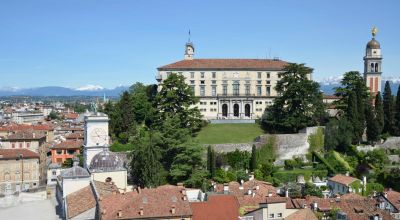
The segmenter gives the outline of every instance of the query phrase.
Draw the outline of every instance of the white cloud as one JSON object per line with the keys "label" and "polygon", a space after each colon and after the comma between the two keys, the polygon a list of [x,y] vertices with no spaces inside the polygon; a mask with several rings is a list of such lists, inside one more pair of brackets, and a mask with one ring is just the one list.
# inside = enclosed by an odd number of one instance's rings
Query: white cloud
{"label": "white cloud", "polygon": [[80,91],[97,91],[105,89],[102,86],[98,85],[84,85],[86,86],[82,86],[75,89],[75,90]]}
{"label": "white cloud", "polygon": [[22,89],[18,87],[2,87],[1,86],[0,91],[15,92],[19,91]]}
{"label": "white cloud", "polygon": [[318,80],[319,83],[323,85],[333,85],[340,84],[341,79],[342,81],[343,75],[339,75],[341,76],[331,76],[321,79],[323,80]]}

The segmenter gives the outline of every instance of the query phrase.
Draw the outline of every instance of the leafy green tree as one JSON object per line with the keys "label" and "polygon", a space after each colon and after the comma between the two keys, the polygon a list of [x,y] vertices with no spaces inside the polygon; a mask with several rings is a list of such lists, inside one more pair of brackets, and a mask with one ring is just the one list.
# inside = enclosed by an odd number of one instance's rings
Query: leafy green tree
{"label": "leafy green tree", "polygon": [[373,195],[374,192],[379,193],[383,192],[384,190],[384,186],[382,184],[376,183],[367,183],[366,191],[365,196]]}
{"label": "leafy green tree", "polygon": [[198,103],[198,98],[194,96],[193,92],[189,85],[186,84],[184,76],[180,74],[172,73],[168,77],[161,85],[161,89],[157,95],[156,100],[158,105],[157,110],[160,114],[160,119],[159,123],[162,123],[166,118],[170,117],[179,116],[180,128],[189,128],[191,135],[193,135],[200,130],[202,123],[202,117],[198,108],[193,106]]}
{"label": "leafy green tree", "polygon": [[54,120],[59,119],[59,115],[54,111],[51,111],[49,115],[48,114],[48,118],[51,120]]}
{"label": "leafy green tree", "polygon": [[165,182],[166,171],[164,170],[162,165],[160,162],[161,157],[159,148],[155,145],[153,141],[151,132],[149,132],[135,142],[136,149],[132,153],[131,167],[131,171],[134,183],[142,187],[156,187],[160,185]]}
{"label": "leafy green tree", "polygon": [[368,151],[366,155],[366,161],[371,164],[377,168],[378,168],[382,169],[387,161],[388,161],[388,157],[384,150],[382,149],[375,149],[377,150]]}
{"label": "leafy green tree", "polygon": [[392,95],[389,81],[386,81],[384,90],[383,99],[384,122],[383,132],[386,133],[393,135],[395,131],[394,125],[394,121],[395,117],[393,110],[394,110],[393,96]]}
{"label": "leafy green tree", "polygon": [[371,143],[373,144],[380,139],[379,124],[376,114],[370,102],[366,102],[365,114],[367,119],[369,119],[366,121],[367,127],[366,133],[367,135],[367,140]]}
{"label": "leafy green tree", "polygon": [[325,144],[325,149],[330,150],[336,150],[344,153],[351,144],[353,136],[352,132],[348,132],[353,130],[353,128],[351,123],[344,117],[343,116],[340,120],[336,121],[337,120],[332,120],[327,124],[325,132],[325,141],[324,146]]}
{"label": "leafy green tree", "polygon": [[384,113],[382,99],[380,92],[379,91],[376,95],[375,100],[375,108],[376,120],[378,124],[378,133],[381,134],[382,134],[383,129],[384,125]]}
{"label": "leafy green tree", "polygon": [[246,151],[239,151],[237,148],[236,150],[232,152],[228,152],[226,155],[228,163],[234,170],[244,169],[248,169],[250,158],[250,154]]}
{"label": "leafy green tree", "polygon": [[273,105],[267,108],[261,120],[261,124],[263,129],[270,132],[288,132],[295,133],[305,127],[319,124],[318,123],[325,114],[324,107],[322,100],[322,94],[319,89],[319,84],[309,79],[309,77],[313,70],[303,64],[290,63],[284,69],[285,73],[281,73],[282,78],[278,82],[275,89],[280,96],[276,98]]}
{"label": "leafy green tree", "polygon": [[202,188],[202,190],[207,191],[208,191],[209,187],[209,184],[207,179],[209,175],[209,173],[205,170],[201,169],[197,169],[193,171],[189,179],[187,179],[184,183],[186,187],[198,188]]}
{"label": "leafy green tree", "polygon": [[207,149],[207,170],[209,171],[211,179],[212,178],[215,176],[216,168],[216,157],[214,149],[213,149],[210,144]]}
{"label": "leafy green tree", "polygon": [[359,103],[363,103],[363,101],[367,100],[369,96],[369,91],[365,84],[364,79],[360,72],[356,71],[351,71],[345,73],[342,80],[341,81],[341,86],[335,88],[335,95],[342,98],[335,103],[338,109],[341,109],[345,111],[349,102],[349,97],[350,93],[354,92],[360,101]]}
{"label": "leafy green tree", "polygon": [[303,196],[303,197],[306,196],[314,196],[322,198],[323,197],[322,190],[313,184],[308,182],[304,185]]}
{"label": "leafy green tree", "polygon": [[250,166],[249,166],[251,171],[254,171],[257,167],[257,150],[255,145],[253,143],[252,149],[250,162]]}
{"label": "leafy green tree", "polygon": [[151,126],[154,119],[156,110],[155,109],[151,100],[151,94],[148,94],[148,86],[146,86],[141,83],[136,83],[130,87],[130,93],[132,105],[134,116],[136,123],[141,124],[146,121],[148,126]]}
{"label": "leafy green tree", "polygon": [[186,146],[182,146],[182,151],[177,154],[174,158],[170,171],[170,175],[174,183],[186,181],[192,174],[195,170],[203,168],[202,160],[203,150],[202,146],[194,143],[188,143],[184,145]]}
{"label": "leafy green tree", "polygon": [[63,168],[69,168],[73,166],[73,160],[71,158],[67,158],[69,159],[66,159],[62,165]]}

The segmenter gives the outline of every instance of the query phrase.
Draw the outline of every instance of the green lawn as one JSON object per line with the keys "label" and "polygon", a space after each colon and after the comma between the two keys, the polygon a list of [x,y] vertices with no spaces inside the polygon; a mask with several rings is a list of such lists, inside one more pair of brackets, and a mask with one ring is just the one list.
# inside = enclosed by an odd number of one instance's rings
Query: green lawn
{"label": "green lawn", "polygon": [[251,142],[258,136],[264,133],[258,124],[209,124],[201,130],[198,135],[196,139],[202,144],[212,144],[233,143],[246,143]]}

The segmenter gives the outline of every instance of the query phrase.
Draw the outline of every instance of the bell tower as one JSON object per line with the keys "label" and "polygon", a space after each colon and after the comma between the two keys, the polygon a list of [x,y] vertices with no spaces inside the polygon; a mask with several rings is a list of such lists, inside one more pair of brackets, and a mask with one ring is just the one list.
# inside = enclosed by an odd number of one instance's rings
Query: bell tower
{"label": "bell tower", "polygon": [[367,43],[366,48],[366,53],[364,57],[364,77],[366,84],[366,85],[369,89],[372,96],[373,95],[374,96],[377,92],[381,92],[381,78],[382,70],[381,72],[382,62],[382,56],[381,51],[380,44],[375,38],[378,31],[376,27],[373,27],[371,31],[372,35],[372,39]]}
{"label": "bell tower", "polygon": [[194,52],[194,48],[193,43],[189,42],[187,43],[186,43],[185,47],[185,51],[184,60],[193,60]]}

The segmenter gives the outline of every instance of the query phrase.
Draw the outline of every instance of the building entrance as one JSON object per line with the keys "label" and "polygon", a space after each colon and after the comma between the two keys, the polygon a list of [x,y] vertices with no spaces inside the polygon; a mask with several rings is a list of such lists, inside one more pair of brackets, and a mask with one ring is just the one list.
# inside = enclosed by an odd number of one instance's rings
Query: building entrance
{"label": "building entrance", "polygon": [[234,117],[239,117],[239,105],[238,104],[234,104],[233,108],[234,112]]}

